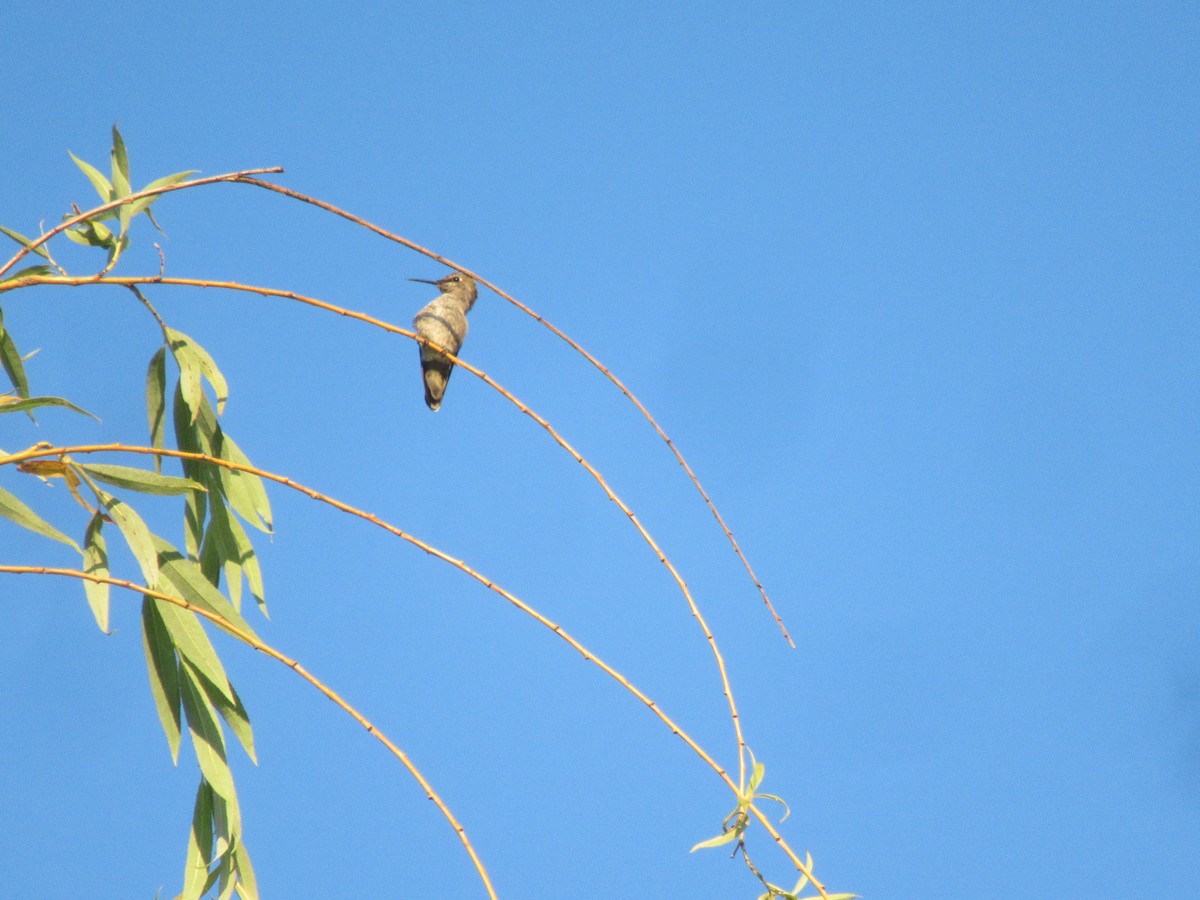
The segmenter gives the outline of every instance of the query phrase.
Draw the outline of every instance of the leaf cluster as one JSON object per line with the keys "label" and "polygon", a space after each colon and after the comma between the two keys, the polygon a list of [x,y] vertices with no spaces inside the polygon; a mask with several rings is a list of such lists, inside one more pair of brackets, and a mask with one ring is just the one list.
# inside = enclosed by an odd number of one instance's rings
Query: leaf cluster
{"label": "leaf cluster", "polygon": [[[101,578],[110,578],[109,535],[114,529],[133,557],[145,586],[212,613],[253,638],[254,632],[240,610],[245,585],[261,611],[266,612],[262,572],[244,522],[265,533],[271,530],[271,510],[260,478],[199,460],[184,460],[182,475],[164,474],[157,456],[152,469],[83,461],[64,455],[21,460],[16,469],[44,480],[61,479],[86,514],[81,523],[81,543],[53,525],[7,489],[0,486],[0,517],[79,552],[84,573]],[[176,763],[185,728],[201,772],[187,848],[182,900],[202,897],[215,888],[221,896],[258,897],[256,882],[245,843],[236,789],[228,758],[226,728],[254,761],[254,739],[248,713],[198,615],[182,607],[146,594],[141,611],[142,640],[153,699],[173,759]],[[136,293],[162,327],[163,343],[153,354],[147,371],[146,398],[151,446],[166,448],[168,412],[176,448],[247,465],[250,461],[218,422],[228,397],[228,384],[210,354],[191,337],[166,325],[143,295]],[[151,195],[81,219],[76,212],[63,219],[80,219],[64,231],[72,241],[106,250],[108,271],[128,245],[130,221],[143,212],[154,224]],[[0,414],[55,407],[92,415],[64,398],[32,395],[25,362],[0,313],[0,363],[12,389],[0,397]],[[131,500],[129,494],[183,498],[184,537],[181,548],[151,531]],[[117,127],[113,128],[111,179],[72,154],[73,158],[106,203],[131,196],[128,153]],[[110,584],[85,580],[86,600],[101,631],[110,632]],[[5,227],[2,233],[50,261],[49,251]],[[178,183],[192,173],[183,171],[152,182],[147,189]],[[41,274],[50,267],[38,266],[14,274]],[[168,357],[173,363],[174,384],[168,389]],[[215,408],[205,389],[213,390]]]}

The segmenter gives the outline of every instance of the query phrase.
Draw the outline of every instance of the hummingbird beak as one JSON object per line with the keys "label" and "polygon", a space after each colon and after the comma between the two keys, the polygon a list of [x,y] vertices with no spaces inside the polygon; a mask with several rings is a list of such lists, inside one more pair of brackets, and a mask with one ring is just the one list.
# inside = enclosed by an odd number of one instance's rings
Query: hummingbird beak
{"label": "hummingbird beak", "polygon": [[406,279],[415,282],[427,283],[429,284],[438,285],[439,282],[431,280],[426,279],[414,278],[408,278]]}

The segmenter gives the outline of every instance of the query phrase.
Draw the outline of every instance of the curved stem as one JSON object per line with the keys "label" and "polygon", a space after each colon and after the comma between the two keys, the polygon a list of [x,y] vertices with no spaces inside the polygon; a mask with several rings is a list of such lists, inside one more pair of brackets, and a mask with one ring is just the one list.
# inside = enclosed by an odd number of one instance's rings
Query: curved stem
{"label": "curved stem", "polygon": [[416,243],[324,201],[281,186],[254,178],[240,178],[240,182],[260,187],[309,204],[344,218],[385,238],[415,251],[471,277],[541,324],[581,355],[598,370],[629,399],[667,445],[710,510],[761,596],[766,606],[786,640],[794,648],[794,642],[744,553],[716,506],[671,438],[632,391],[593,355],[550,321],[483,277],[443,256]]}
{"label": "curved stem", "polygon": [[130,286],[141,284],[156,284],[226,289],[289,299],[378,327],[388,332],[402,335],[439,352],[453,363],[481,379],[544,429],[551,438],[590,474],[611,501],[617,505],[668,571],[683,595],[691,613],[701,629],[713,655],[729,710],[738,748],[739,784],[745,784],[745,743],[738,710],[725,663],[715,637],[682,576],[629,506],[617,495],[597,469],[580,454],[549,422],[483,371],[416,333],[359,312],[346,309],[306,295],[233,282],[156,276],[93,278],[32,275],[13,280],[4,289],[36,285],[87,286],[100,284]]}
{"label": "curved stem", "polygon": [[183,599],[125,580],[65,568],[0,565],[0,574],[33,574],[63,576],[116,586],[176,605],[207,619],[234,637],[291,669],[350,716],[395,756],[409,772],[452,827],[469,856],[491,899],[498,899],[486,870],[468,837],[464,828],[424,776],[403,751],[372,723],[334,691],[314,676],[296,660],[286,656],[252,635],[240,629],[219,615],[194,605]]}
{"label": "curved stem", "polygon": [[[283,167],[267,167],[244,170],[180,182],[176,184],[132,193],[118,200],[111,201],[67,219],[54,228],[32,241],[29,246],[22,248],[0,268],[0,277],[27,254],[45,243],[58,234],[97,215],[144,198],[214,183],[246,181],[250,176],[258,174],[275,174],[284,172]],[[255,179],[256,184],[266,184]]]}

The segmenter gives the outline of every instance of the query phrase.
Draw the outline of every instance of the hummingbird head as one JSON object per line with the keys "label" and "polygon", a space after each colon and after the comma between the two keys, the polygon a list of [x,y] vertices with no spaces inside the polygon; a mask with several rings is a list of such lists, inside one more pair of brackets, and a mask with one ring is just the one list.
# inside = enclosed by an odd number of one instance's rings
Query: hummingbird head
{"label": "hummingbird head", "polygon": [[438,287],[443,294],[456,298],[461,298],[467,305],[468,309],[472,306],[478,295],[476,283],[472,277],[459,272],[455,271],[436,281],[424,279],[411,278],[407,280],[418,282],[432,284]]}

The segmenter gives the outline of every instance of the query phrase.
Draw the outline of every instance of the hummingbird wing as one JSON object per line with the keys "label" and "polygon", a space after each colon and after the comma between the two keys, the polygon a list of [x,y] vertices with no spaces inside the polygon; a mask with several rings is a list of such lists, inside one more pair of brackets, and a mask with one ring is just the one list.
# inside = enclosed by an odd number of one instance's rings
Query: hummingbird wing
{"label": "hummingbird wing", "polygon": [[[456,304],[447,302],[441,296],[422,309],[413,320],[417,334],[437,344],[456,355],[464,342],[467,330],[466,312]],[[431,411],[439,409],[454,365],[444,355],[421,344],[419,347],[426,403]]]}

